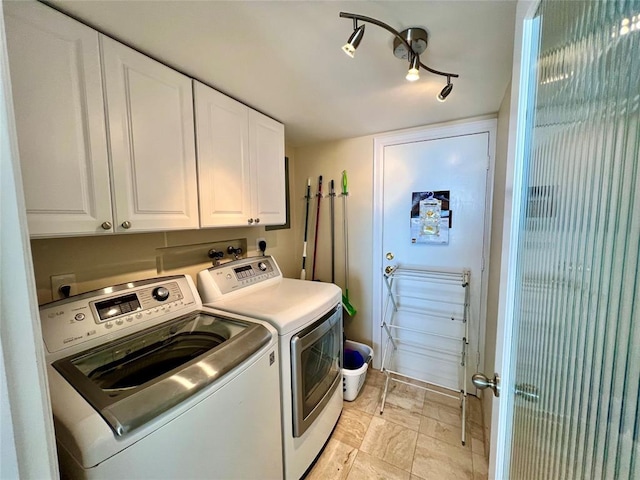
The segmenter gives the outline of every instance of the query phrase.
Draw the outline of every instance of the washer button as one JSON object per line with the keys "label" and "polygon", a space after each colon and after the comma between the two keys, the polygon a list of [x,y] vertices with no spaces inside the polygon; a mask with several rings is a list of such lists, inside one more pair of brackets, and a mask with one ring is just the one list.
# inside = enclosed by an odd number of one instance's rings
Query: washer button
{"label": "washer button", "polygon": [[75,318],[76,321],[82,321],[86,318],[84,313],[77,313],[74,318]]}
{"label": "washer button", "polygon": [[115,323],[118,325],[122,325],[124,323],[124,319],[122,318],[118,318],[120,319],[117,319]]}
{"label": "washer button", "polygon": [[107,322],[105,325],[105,326],[107,329],[111,329],[113,326],[113,322]]}

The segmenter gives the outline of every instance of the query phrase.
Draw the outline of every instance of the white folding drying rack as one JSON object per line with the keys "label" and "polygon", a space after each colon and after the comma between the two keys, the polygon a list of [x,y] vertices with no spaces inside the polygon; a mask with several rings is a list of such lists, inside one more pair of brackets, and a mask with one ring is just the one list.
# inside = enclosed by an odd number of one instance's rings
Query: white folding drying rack
{"label": "white folding drying rack", "polygon": [[[470,270],[460,271],[397,265],[385,267],[384,278],[388,291],[381,326],[386,334],[386,341],[382,361],[381,371],[386,375],[385,384],[381,399],[380,415],[383,413],[390,381],[406,384],[460,401],[462,417],[461,442],[464,446],[466,441],[467,371],[467,351],[469,340]],[[391,368],[396,354],[404,349],[411,354],[446,362],[458,362],[457,381],[459,391],[444,385],[433,378],[418,378]],[[431,325],[446,321],[448,325],[440,324],[443,328],[438,331],[399,325],[396,320],[400,311]],[[451,345],[460,344],[461,348],[459,352],[432,346],[434,342],[447,343]],[[416,381],[439,387],[438,390],[406,381],[402,378]],[[412,286],[399,291],[397,285],[401,280]],[[461,286],[458,296],[456,285]],[[442,389],[452,392],[446,394]]]}

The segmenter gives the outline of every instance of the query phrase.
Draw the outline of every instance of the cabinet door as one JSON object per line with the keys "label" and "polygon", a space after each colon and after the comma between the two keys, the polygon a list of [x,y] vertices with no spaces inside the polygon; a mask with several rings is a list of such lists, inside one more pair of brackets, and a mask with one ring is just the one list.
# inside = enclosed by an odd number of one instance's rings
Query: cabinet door
{"label": "cabinet door", "polygon": [[4,2],[6,27],[17,131],[29,230],[32,236],[73,235],[112,231],[109,225],[112,221],[109,172],[105,128],[103,97],[97,32],[37,2]]}
{"label": "cabinet door", "polygon": [[191,79],[148,57],[105,36],[100,35],[112,166],[115,228],[117,232],[162,230],[198,227],[196,166]]}
{"label": "cabinet door", "polygon": [[284,125],[258,112],[251,110],[249,114],[249,130],[250,152],[252,171],[252,186],[254,221],[262,225],[268,225],[285,224],[286,218],[284,151]]}
{"label": "cabinet door", "polygon": [[249,150],[248,107],[198,82],[194,82],[198,161],[198,169],[200,204],[200,219],[202,227],[249,225],[254,222],[251,208]]}

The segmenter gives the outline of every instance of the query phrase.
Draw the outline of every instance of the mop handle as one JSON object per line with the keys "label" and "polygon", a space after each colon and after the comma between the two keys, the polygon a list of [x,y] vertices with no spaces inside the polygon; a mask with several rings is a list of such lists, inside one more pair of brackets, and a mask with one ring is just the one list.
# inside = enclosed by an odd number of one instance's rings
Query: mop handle
{"label": "mop handle", "polygon": [[307,253],[307,245],[308,229],[309,211],[311,192],[311,180],[309,177],[308,180],[306,194],[306,212],[305,219],[304,238],[303,249],[302,268],[300,280],[306,280],[306,271],[305,269]]}
{"label": "mop handle", "polygon": [[347,173],[345,169],[342,173],[342,193],[343,199],[344,231],[344,235],[345,243],[344,247],[345,267],[345,289],[348,293],[349,272],[348,257],[348,224],[347,203],[346,199],[348,195],[347,178]]}
{"label": "mop handle", "polygon": [[318,247],[318,233],[319,229],[320,207],[320,201],[322,197],[322,176],[319,176],[318,185],[317,201],[316,222],[316,226],[314,240],[313,267],[312,265],[312,280],[315,280],[316,263],[316,259]]}
{"label": "mop handle", "polygon": [[334,200],[335,197],[334,182],[333,178],[330,182],[330,197],[331,237],[331,283],[335,283],[335,223]]}

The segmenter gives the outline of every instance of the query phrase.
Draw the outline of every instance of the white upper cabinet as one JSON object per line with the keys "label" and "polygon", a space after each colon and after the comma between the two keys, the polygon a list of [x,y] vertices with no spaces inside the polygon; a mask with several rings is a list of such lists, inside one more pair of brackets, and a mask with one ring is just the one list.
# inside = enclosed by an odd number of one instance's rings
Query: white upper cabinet
{"label": "white upper cabinet", "polygon": [[196,119],[196,140],[198,156],[198,172],[200,207],[200,222],[202,227],[247,225],[252,215],[249,146],[249,109],[244,105],[198,82],[194,82],[194,88]]}
{"label": "white upper cabinet", "polygon": [[34,2],[4,2],[5,18],[16,123],[29,229],[32,236],[70,235],[112,231],[112,214],[103,97],[97,32],[41,4]]}
{"label": "white upper cabinet", "polygon": [[[212,89],[38,2],[4,2],[5,18],[18,139],[29,232],[32,237],[43,237],[172,230],[205,227],[284,224],[285,219],[284,129],[283,125]],[[194,89],[195,95],[197,128],[194,124]],[[196,165],[196,138],[198,154],[198,169]]]}
{"label": "white upper cabinet", "polygon": [[112,167],[114,200],[114,225],[117,232],[163,230],[186,228],[198,228],[198,209],[192,91],[190,78],[140,53],[105,36],[100,35]]}
{"label": "white upper cabinet", "polygon": [[266,225],[284,224],[286,220],[285,177],[284,156],[284,125],[258,112],[249,110],[249,119],[250,156],[252,168],[252,190],[255,221]]}
{"label": "white upper cabinet", "polygon": [[285,201],[284,144],[284,125],[263,115],[199,82],[194,81],[200,205],[200,222],[202,227],[284,224],[286,220]]}

